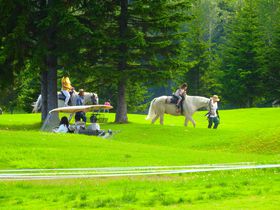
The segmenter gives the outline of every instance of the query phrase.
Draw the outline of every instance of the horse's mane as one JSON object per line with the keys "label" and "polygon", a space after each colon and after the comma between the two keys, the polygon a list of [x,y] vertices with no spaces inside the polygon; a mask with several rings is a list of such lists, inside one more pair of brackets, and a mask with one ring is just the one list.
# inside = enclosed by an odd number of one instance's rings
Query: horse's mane
{"label": "horse's mane", "polygon": [[187,95],[186,94],[185,99],[192,99],[192,100],[196,99],[207,100],[205,99],[209,100],[209,98],[202,96],[195,96]]}
{"label": "horse's mane", "polygon": [[192,96],[186,95],[185,99],[186,103],[189,103],[194,105],[191,107],[195,107],[195,110],[199,109],[199,108],[207,106],[207,103],[208,105],[210,99],[202,96]]}

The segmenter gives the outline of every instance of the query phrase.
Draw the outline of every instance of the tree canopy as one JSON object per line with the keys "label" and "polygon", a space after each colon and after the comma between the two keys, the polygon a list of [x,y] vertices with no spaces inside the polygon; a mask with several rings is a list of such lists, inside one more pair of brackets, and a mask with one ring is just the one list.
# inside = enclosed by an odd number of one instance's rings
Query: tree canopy
{"label": "tree canopy", "polygon": [[116,109],[116,122],[128,122],[127,111],[143,111],[155,87],[167,87],[173,90],[182,82],[189,82],[189,94],[207,96],[214,94],[220,94],[226,107],[249,107],[266,105],[279,98],[280,88],[280,56],[279,37],[280,29],[279,20],[280,12],[279,1],[263,0],[163,0],[157,1],[123,0],[80,0],[70,1],[42,0],[38,1],[0,0],[0,37],[0,85],[3,95],[0,104],[8,108],[17,107],[30,112],[31,102],[36,100],[38,94],[42,93],[43,101],[42,120],[46,115],[47,111],[57,106],[56,93],[60,88],[60,79],[63,68],[70,72],[72,82],[77,89],[82,88],[99,93],[101,103],[110,98]]}

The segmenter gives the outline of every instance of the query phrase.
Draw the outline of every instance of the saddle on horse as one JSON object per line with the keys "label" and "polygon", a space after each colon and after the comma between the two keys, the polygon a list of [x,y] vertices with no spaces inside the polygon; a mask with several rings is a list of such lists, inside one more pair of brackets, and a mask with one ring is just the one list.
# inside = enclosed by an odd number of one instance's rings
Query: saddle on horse
{"label": "saddle on horse", "polygon": [[[64,91],[60,91],[58,95],[58,99],[64,101],[65,101],[66,97],[63,92]],[[71,100],[73,92],[74,91],[70,91],[70,99],[68,103],[69,107],[70,106],[72,105]]]}
{"label": "saddle on horse", "polygon": [[[174,95],[170,96],[169,104],[170,102],[170,104],[174,104],[176,107],[177,109],[177,106],[176,106],[179,99],[176,95]],[[179,105],[179,109],[181,112],[182,115],[183,113],[183,102],[185,98],[183,96],[182,99]],[[166,103],[168,103],[168,99],[166,99]]]}

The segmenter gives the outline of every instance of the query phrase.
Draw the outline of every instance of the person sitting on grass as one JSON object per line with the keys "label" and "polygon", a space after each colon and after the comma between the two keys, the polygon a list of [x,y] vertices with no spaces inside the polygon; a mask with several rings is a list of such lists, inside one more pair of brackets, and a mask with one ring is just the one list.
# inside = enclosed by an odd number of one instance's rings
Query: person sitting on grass
{"label": "person sitting on grass", "polygon": [[74,131],[77,132],[79,132],[79,130],[83,129],[84,131],[85,127],[85,121],[82,121],[82,120],[81,116],[76,114],[75,117]]}
{"label": "person sitting on grass", "polygon": [[61,119],[60,124],[59,122],[59,126],[58,128],[53,130],[53,132],[58,133],[68,133],[69,131],[69,122],[67,117],[65,116],[64,115]]}
{"label": "person sitting on grass", "polygon": [[[88,130],[92,131],[96,134],[94,135],[101,136],[105,136],[106,134],[107,133],[103,130],[100,130],[100,126],[97,122],[97,119],[95,115],[92,115],[90,118],[91,125],[88,126]],[[113,134],[112,133],[110,130],[109,135]]]}
{"label": "person sitting on grass", "polygon": [[95,131],[99,131],[100,130],[100,126],[97,122],[97,119],[95,115],[92,115],[89,119],[91,123],[88,127],[89,130]]}

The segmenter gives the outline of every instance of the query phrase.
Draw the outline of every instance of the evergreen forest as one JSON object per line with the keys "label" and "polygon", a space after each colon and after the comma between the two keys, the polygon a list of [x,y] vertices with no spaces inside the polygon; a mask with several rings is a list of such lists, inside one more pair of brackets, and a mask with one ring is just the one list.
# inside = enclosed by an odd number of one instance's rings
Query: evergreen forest
{"label": "evergreen forest", "polygon": [[61,77],[65,70],[69,71],[71,82],[77,91],[82,88],[89,92],[97,92],[101,104],[110,99],[116,113],[115,122],[128,122],[127,113],[139,112],[144,113],[153,97],[172,93],[181,83],[188,82],[188,94],[209,97],[214,94],[220,95],[222,108],[264,107],[280,101],[280,0],[274,0],[8,0],[0,0],[0,107],[8,112],[16,110],[31,112],[33,103],[41,93],[43,99],[42,120],[50,110],[57,107],[57,92],[61,87]]}

